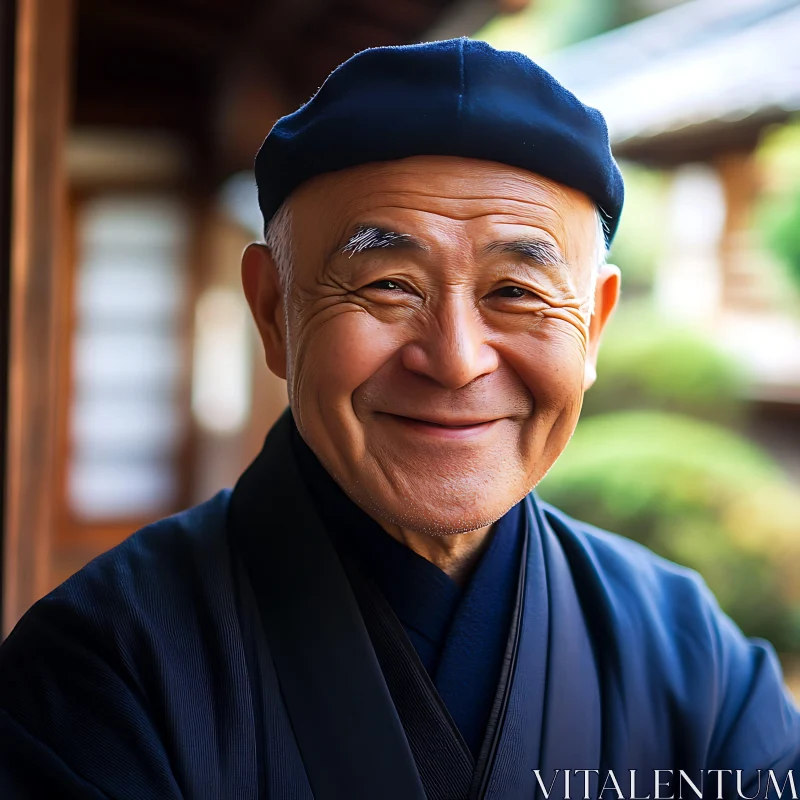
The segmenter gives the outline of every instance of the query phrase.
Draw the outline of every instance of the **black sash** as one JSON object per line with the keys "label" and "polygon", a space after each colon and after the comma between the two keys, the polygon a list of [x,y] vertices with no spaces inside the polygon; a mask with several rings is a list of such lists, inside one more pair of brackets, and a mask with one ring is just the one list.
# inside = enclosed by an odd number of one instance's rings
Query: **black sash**
{"label": "black sash", "polygon": [[290,423],[287,412],[271,431],[260,455],[238,481],[231,500],[229,523],[233,546],[241,556],[253,589],[282,693],[315,800],[426,800],[410,748],[346,576],[305,490],[293,460],[289,441]]}
{"label": "black sash", "polygon": [[397,617],[375,584],[360,568],[352,556],[344,556],[343,563],[352,586],[384,676],[410,745],[428,800],[468,800],[473,779],[474,759]]}

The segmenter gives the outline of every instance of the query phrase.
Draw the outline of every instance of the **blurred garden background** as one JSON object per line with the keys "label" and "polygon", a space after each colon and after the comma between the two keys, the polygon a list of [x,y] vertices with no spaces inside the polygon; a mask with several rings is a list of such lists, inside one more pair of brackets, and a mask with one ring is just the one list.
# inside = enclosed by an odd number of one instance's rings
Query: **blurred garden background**
{"label": "blurred garden background", "polygon": [[639,541],[668,558],[700,571],[722,605],[748,635],[767,637],[782,654],[790,684],[800,696],[800,341],[800,118],[795,113],[800,103],[800,8],[795,2],[660,2],[644,0],[543,0],[514,18],[497,18],[477,35],[496,46],[522,51],[544,64],[582,99],[605,113],[627,185],[626,208],[610,257],[623,274],[623,301],[600,350],[597,384],[586,395],[582,418],[571,444],[538,489],[541,496],[579,518]]}

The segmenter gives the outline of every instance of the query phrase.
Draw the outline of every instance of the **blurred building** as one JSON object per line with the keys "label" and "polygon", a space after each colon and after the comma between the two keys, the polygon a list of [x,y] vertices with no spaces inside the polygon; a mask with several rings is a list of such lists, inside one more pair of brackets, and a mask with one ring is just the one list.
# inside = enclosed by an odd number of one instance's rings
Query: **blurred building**
{"label": "blurred building", "polygon": [[31,602],[88,560],[142,525],[202,499],[233,480],[260,448],[266,429],[286,403],[284,386],[266,372],[238,283],[240,252],[261,224],[253,219],[252,180],[230,177],[250,170],[255,152],[275,119],[306,101],[334,67],[359,49],[474,33],[500,10],[519,10],[523,0],[10,0],[0,4],[0,297],[3,308],[2,354],[3,540],[3,628],[6,632]]}
{"label": "blurred building", "polygon": [[753,433],[800,480],[800,318],[797,294],[753,231],[753,210],[763,184],[754,152],[765,131],[800,112],[800,0],[692,0],[660,13],[573,46],[542,60],[542,64],[584,101],[600,109],[608,120],[612,146],[617,157],[668,171],[670,178],[670,198],[664,219],[666,248],[655,280],[656,303],[667,317],[707,330],[720,345],[741,360],[751,377],[749,391]]}

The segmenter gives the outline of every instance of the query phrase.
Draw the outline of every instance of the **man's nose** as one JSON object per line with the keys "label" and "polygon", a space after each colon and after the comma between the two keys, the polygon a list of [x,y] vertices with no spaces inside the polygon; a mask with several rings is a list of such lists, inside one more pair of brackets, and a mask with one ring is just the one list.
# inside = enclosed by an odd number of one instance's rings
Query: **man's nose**
{"label": "man's nose", "polygon": [[401,354],[402,362],[406,369],[429,378],[448,389],[459,389],[481,376],[492,372],[498,368],[498,354],[487,341],[485,325],[471,300],[461,298],[449,302],[432,315],[420,335],[404,346]]}

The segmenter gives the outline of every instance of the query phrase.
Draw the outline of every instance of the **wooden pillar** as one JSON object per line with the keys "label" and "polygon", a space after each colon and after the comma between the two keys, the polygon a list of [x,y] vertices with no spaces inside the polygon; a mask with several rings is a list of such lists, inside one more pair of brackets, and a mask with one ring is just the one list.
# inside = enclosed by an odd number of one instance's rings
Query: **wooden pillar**
{"label": "wooden pillar", "polygon": [[725,151],[716,157],[715,164],[720,176],[725,196],[726,216],[720,247],[720,258],[722,277],[722,303],[724,308],[729,310],[742,309],[750,311],[758,311],[769,307],[767,284],[763,271],[763,259],[759,258],[757,246],[753,236],[751,221],[755,201],[759,190],[753,150]]}
{"label": "wooden pillar", "polygon": [[[14,89],[15,21],[15,4],[10,1],[0,4],[0,457],[0,509],[3,509],[6,481],[5,457],[7,440],[7,424],[9,305],[11,242],[12,160]],[[2,592],[4,568],[4,523],[0,514],[0,626],[2,622],[3,596]]]}
{"label": "wooden pillar", "polygon": [[55,431],[58,398],[56,352],[63,270],[59,269],[66,188],[62,172],[62,155],[67,123],[71,67],[71,34],[74,10],[72,0],[18,0],[16,14],[11,251],[9,290],[8,391],[4,528],[3,600],[3,631],[7,634],[26,609],[48,589],[48,567],[53,518]]}

